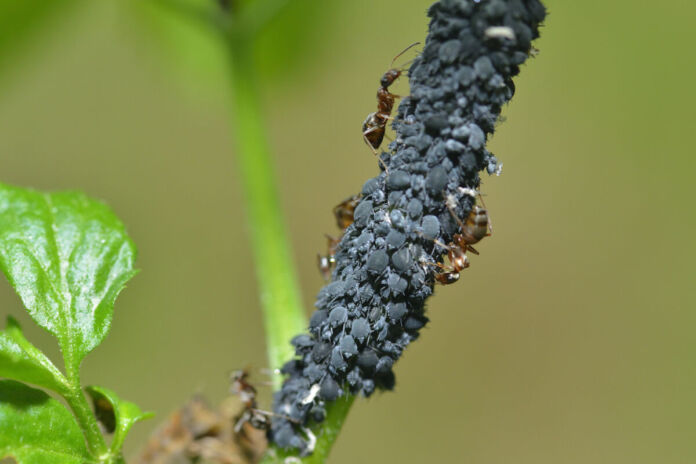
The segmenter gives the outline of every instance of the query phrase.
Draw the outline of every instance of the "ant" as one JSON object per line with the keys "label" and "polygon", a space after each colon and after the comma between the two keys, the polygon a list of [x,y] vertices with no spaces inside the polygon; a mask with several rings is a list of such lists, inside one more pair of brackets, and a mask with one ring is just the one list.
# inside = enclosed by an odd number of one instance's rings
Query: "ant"
{"label": "ant", "polygon": [[[469,250],[478,256],[479,253],[472,245],[477,243],[485,237],[492,235],[492,228],[488,213],[480,193],[478,193],[479,198],[484,207],[474,205],[471,210],[464,224],[456,214],[450,201],[446,201],[446,206],[458,224],[461,232],[453,236],[453,241],[464,250]],[[462,189],[465,193],[470,194],[468,189]]]}
{"label": "ant", "polygon": [[330,280],[333,267],[336,262],[335,256],[338,244],[341,239],[325,234],[328,242],[327,251],[326,255],[317,254],[317,259],[318,267],[326,283]]}
{"label": "ant", "polygon": [[361,194],[357,195],[353,195],[334,207],[333,209],[333,213],[336,219],[337,226],[344,232],[354,221],[354,211],[361,199]]}
{"label": "ant", "polygon": [[[392,119],[391,114],[395,100],[400,96],[390,93],[388,88],[402,73],[402,69],[391,68],[385,72],[380,80],[380,87],[377,93],[378,111],[368,115],[362,125],[362,130],[363,138],[384,167],[386,172],[387,167],[379,156],[377,151],[383,140],[388,120]],[[421,42],[415,42],[402,51],[394,57],[390,65],[391,67],[398,58],[411,48]]]}
{"label": "ant", "polygon": [[[231,393],[238,395],[244,406],[244,409],[240,415],[235,418],[234,431],[237,436],[243,436],[247,433],[244,429],[244,425],[248,424],[255,429],[266,431],[270,429],[272,417],[278,417],[287,420],[297,426],[301,426],[299,422],[287,416],[259,409],[258,410],[256,397],[257,391],[255,387],[248,381],[249,374],[248,369],[234,371],[231,375]],[[309,428],[301,427],[308,439],[307,452],[311,454],[316,446],[316,438]],[[318,390],[314,392],[315,397]]]}
{"label": "ant", "polygon": [[[492,229],[488,215],[487,209],[474,205],[468,216],[466,221],[464,222],[457,216],[449,198],[446,202],[447,207],[459,226],[461,232],[454,235],[452,241],[449,245],[445,245],[441,242],[435,241],[436,244],[448,250],[447,255],[448,255],[449,265],[437,263],[425,263],[439,267],[442,271],[434,275],[435,279],[440,283],[444,285],[450,284],[455,282],[459,279],[461,270],[468,268],[470,264],[465,252],[470,251],[477,255],[480,253],[471,245],[479,242],[483,238],[492,234]],[[483,201],[479,192],[479,198]]]}
{"label": "ant", "polygon": [[247,369],[234,371],[231,375],[231,380],[232,384],[230,390],[232,394],[238,395],[244,407],[243,411],[235,418],[234,433],[239,434],[242,430],[243,426],[248,423],[254,428],[260,430],[268,430],[270,427],[270,420],[275,414],[271,412],[259,409],[256,398],[257,392],[256,388],[248,381],[249,373]]}
{"label": "ant", "polygon": [[462,248],[456,241],[457,235],[455,235],[454,240],[449,245],[445,245],[441,242],[436,240],[435,243],[440,246],[448,250],[448,255],[449,265],[445,265],[440,263],[430,262],[424,263],[439,267],[442,270],[434,275],[437,282],[444,285],[455,283],[459,279],[461,271],[469,267],[470,265],[468,258],[466,255],[466,248]]}
{"label": "ant", "polygon": [[[333,212],[338,227],[344,233],[347,228],[353,223],[354,219],[353,215],[355,209],[361,198],[361,195],[353,195],[342,202],[333,208]],[[336,250],[341,238],[338,238],[326,235],[328,242],[328,250],[326,255],[317,254],[317,261],[319,269],[325,281],[329,281],[331,276],[332,269],[336,262],[335,258]]]}

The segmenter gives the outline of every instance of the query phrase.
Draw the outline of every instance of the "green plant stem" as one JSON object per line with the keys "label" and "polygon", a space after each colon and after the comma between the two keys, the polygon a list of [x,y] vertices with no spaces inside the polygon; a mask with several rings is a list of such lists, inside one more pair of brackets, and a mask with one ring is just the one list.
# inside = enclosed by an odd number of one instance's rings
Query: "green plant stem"
{"label": "green plant stem", "polygon": [[[231,34],[229,40],[232,63],[231,71],[232,77],[233,117],[237,150],[237,158],[245,200],[256,274],[261,297],[267,341],[269,367],[274,370],[294,356],[294,351],[289,342],[292,337],[306,330],[307,322],[291,257],[290,244],[282,217],[271,160],[266,123],[262,115],[261,101],[257,86],[257,78],[251,50],[251,40]],[[282,380],[279,376],[273,376],[274,389],[279,389]]]}
{"label": "green plant stem", "polygon": [[[248,35],[241,35],[245,28],[230,28],[229,37],[231,61],[233,116],[238,162],[245,199],[258,284],[260,289],[267,342],[269,368],[276,369],[295,356],[294,350],[290,344],[291,338],[307,330],[307,322],[292,262],[289,241],[282,217],[271,160],[267,129],[262,113],[261,99],[257,86],[257,79],[251,48],[253,41]],[[327,406],[327,419],[312,429],[318,439],[313,455],[301,459],[306,463],[324,463],[347,415],[355,397],[350,396],[339,400]],[[279,450],[269,451],[263,463],[280,462],[288,455]],[[282,380],[279,375],[273,377],[274,390],[279,390]]]}
{"label": "green plant stem", "polygon": [[[321,424],[315,425],[311,428],[317,439],[316,445],[314,451],[311,455],[301,459],[302,464],[320,464],[325,462],[339,433],[355,398],[354,395],[340,398],[327,406],[327,415],[325,420]],[[290,453],[279,450],[274,450],[274,452],[268,453],[261,462],[261,464],[283,463],[285,458],[291,456],[296,456],[296,452]]]}
{"label": "green plant stem", "polygon": [[338,436],[349,411],[354,401],[355,397],[351,395],[337,400],[327,407],[327,416],[324,422],[321,423],[319,429],[315,431],[317,437],[317,441],[315,449],[312,455],[307,457],[302,460],[303,463],[312,464],[316,464],[323,463],[328,457],[334,443]]}
{"label": "green plant stem", "polygon": [[71,388],[70,392],[65,394],[64,398],[70,407],[86,439],[88,451],[96,458],[104,458],[108,456],[109,452],[107,448],[106,443],[97,423],[96,419],[79,385],[79,378],[76,383],[71,382]]}

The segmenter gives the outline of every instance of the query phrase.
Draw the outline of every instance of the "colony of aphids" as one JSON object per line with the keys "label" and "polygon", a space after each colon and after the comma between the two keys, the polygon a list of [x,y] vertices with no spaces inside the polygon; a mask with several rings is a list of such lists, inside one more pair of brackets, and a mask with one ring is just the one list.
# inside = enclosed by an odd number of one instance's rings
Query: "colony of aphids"
{"label": "colony of aphids", "polygon": [[[538,28],[546,13],[539,0],[440,0],[429,9],[429,33],[421,55],[409,67],[410,95],[404,98],[392,123],[397,138],[389,147],[390,155],[379,155],[382,173],[364,183],[359,200],[342,211],[341,238],[330,241],[328,254],[320,262],[321,271],[332,280],[319,292],[307,334],[300,334],[292,340],[297,356],[281,369],[286,378],[280,391],[274,395],[274,415],[268,437],[280,448],[295,448],[306,454],[312,451],[313,439],[306,425],[325,420],[327,404],[347,394],[371,395],[376,389],[391,390],[396,382],[392,367],[427,322],[424,306],[436,283],[448,284],[456,281],[469,264],[468,253],[479,253],[472,247],[492,231],[485,206],[477,204],[480,171],[487,170],[491,174],[499,171],[497,160],[486,148],[487,136],[492,133],[503,106],[515,93],[512,79],[531,52],[531,41],[538,36]],[[393,105],[388,86],[396,78],[386,74],[381,101],[378,95],[378,110],[363,125],[363,138],[376,152]]]}

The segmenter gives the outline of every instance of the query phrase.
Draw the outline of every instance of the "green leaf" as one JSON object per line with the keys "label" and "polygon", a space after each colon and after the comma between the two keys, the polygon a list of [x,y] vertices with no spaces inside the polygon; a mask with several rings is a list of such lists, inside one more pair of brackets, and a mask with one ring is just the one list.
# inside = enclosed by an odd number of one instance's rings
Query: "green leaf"
{"label": "green leaf", "polygon": [[11,380],[0,380],[0,459],[11,456],[20,464],[83,464],[93,462],[87,452],[84,438],[72,414],[59,402],[49,397],[46,393]]}
{"label": "green leaf", "polygon": [[79,193],[67,192],[47,194],[0,184],[0,266],[35,322],[57,338],[64,356],[68,377],[72,381],[76,380],[79,365],[85,355],[101,343],[110,328],[114,301],[127,282],[134,274],[135,247],[127,235],[122,224],[108,207]]}
{"label": "green leaf", "polygon": [[115,432],[111,447],[112,452],[116,455],[120,454],[123,442],[131,427],[136,423],[143,420],[151,418],[155,414],[148,412],[142,412],[138,406],[131,402],[121,400],[114,392],[103,387],[95,386],[90,386],[85,388],[92,399],[96,416],[105,427],[110,434]]}
{"label": "green leaf", "polygon": [[10,378],[34,384],[62,393],[68,392],[69,387],[67,381],[62,374],[45,355],[24,337],[16,320],[8,316],[7,328],[0,333],[0,377]]}

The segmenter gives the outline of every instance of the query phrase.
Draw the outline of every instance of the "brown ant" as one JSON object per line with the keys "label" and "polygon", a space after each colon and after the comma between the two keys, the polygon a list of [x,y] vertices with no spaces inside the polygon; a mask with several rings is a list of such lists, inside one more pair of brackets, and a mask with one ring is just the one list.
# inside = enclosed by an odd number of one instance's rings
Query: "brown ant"
{"label": "brown ant", "polygon": [[445,245],[441,242],[435,241],[436,244],[448,250],[448,256],[449,264],[445,265],[440,263],[430,262],[425,263],[439,267],[442,270],[434,275],[436,281],[444,285],[452,284],[458,280],[460,276],[460,272],[470,266],[468,258],[466,255],[466,248],[462,248],[457,242],[457,235],[455,235],[454,239],[449,245]]}
{"label": "brown ant", "polygon": [[244,407],[243,411],[235,419],[234,432],[238,434],[242,431],[243,426],[248,423],[251,427],[261,430],[269,430],[271,417],[282,417],[296,424],[296,421],[285,416],[280,416],[272,412],[259,409],[256,398],[257,392],[256,388],[248,381],[249,374],[248,369],[234,371],[231,375],[231,386],[230,390],[232,394],[238,395]]}
{"label": "brown ant", "polygon": [[[234,431],[238,436],[242,431],[245,424],[249,424],[253,428],[261,430],[269,430],[271,423],[271,417],[276,417],[284,419],[290,422],[296,426],[301,426],[298,421],[282,414],[276,414],[272,412],[261,410],[257,408],[256,394],[257,392],[254,386],[248,381],[249,373],[247,369],[234,371],[231,376],[232,383],[231,392],[239,396],[244,406],[242,413],[235,420]],[[300,427],[307,438],[307,447],[306,452],[311,454],[315,448],[316,444],[316,437],[309,428],[304,427]],[[311,388],[308,396],[303,399],[303,404],[308,404],[315,398],[319,391],[318,385]]]}
{"label": "brown ant", "polygon": [[472,245],[479,242],[483,238],[491,235],[492,229],[488,215],[487,210],[475,204],[464,222],[457,216],[449,199],[445,204],[459,226],[461,232],[454,235],[452,241],[448,246],[438,241],[434,242],[447,250],[449,265],[437,263],[427,263],[441,268],[441,272],[435,274],[435,279],[440,283],[446,285],[456,282],[459,279],[461,270],[468,268],[470,264],[465,252],[470,251],[478,255],[479,253]]}
{"label": "brown ant", "polygon": [[326,255],[317,254],[317,259],[318,267],[325,281],[330,281],[332,269],[336,262],[335,257],[337,246],[340,240],[339,238],[333,237],[325,233],[328,243]]}
{"label": "brown ant", "polygon": [[[458,224],[461,232],[454,235],[453,240],[456,244],[465,250],[469,250],[478,256],[479,252],[471,246],[477,243],[483,238],[492,234],[492,228],[488,214],[486,209],[476,205],[473,206],[464,223],[456,214],[452,205],[448,201],[446,206]],[[479,194],[482,203],[483,205],[483,201]]]}
{"label": "brown ant", "polygon": [[255,387],[248,381],[249,373],[247,369],[234,371],[231,375],[232,386],[230,390],[233,394],[238,395],[244,407],[243,411],[235,419],[234,431],[238,434],[246,423],[250,424],[254,429],[267,430],[270,426],[270,418],[273,413],[258,409],[256,397],[257,392]]}
{"label": "brown ant", "polygon": [[[383,140],[385,133],[388,120],[392,119],[391,114],[395,100],[399,96],[391,93],[388,89],[393,83],[402,73],[401,69],[392,68],[385,72],[380,80],[380,87],[377,93],[378,111],[368,115],[362,125],[362,130],[363,138],[385,168],[386,172],[386,166],[379,156],[377,151]],[[421,42],[415,42],[402,51],[394,57],[390,65],[391,67],[398,57],[414,46]]]}
{"label": "brown ant", "polygon": [[337,226],[344,232],[354,221],[354,211],[361,199],[361,195],[357,195],[353,195],[342,202],[333,208],[333,213],[336,219]]}
{"label": "brown ant", "polygon": [[[353,195],[342,202],[333,208],[333,212],[338,227],[344,233],[347,228],[353,223],[354,217],[353,218],[354,211],[361,198],[361,195]],[[338,238],[326,235],[328,242],[327,251],[326,255],[317,254],[317,261],[319,269],[325,281],[330,280],[332,270],[335,263],[335,258],[336,250],[341,238]]]}

